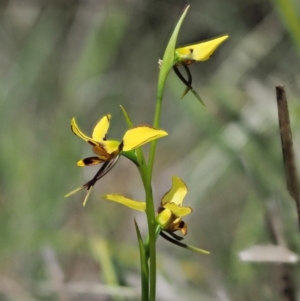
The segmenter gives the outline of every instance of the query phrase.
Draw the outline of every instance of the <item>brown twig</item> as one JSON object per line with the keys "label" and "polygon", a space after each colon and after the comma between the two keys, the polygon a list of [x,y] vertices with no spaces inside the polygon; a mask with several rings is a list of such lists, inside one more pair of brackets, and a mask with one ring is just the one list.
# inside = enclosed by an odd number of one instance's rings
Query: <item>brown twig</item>
{"label": "brown twig", "polygon": [[290,194],[296,203],[298,219],[298,224],[300,229],[300,210],[299,187],[299,180],[297,174],[293,144],[288,107],[286,95],[285,90],[283,86],[278,85],[276,88],[276,93],[278,109],[278,113],[279,125],[281,140],[284,166],[286,178],[286,182],[287,188]]}

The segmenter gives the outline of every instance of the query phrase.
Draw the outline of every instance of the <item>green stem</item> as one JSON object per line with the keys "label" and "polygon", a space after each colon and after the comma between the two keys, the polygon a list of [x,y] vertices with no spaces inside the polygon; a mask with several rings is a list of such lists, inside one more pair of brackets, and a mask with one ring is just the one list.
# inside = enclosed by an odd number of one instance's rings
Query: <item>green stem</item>
{"label": "green stem", "polygon": [[144,156],[143,152],[141,148],[138,148],[136,151],[138,161],[139,165],[138,168],[143,184],[145,190],[146,192],[147,186],[146,187],[147,180],[147,167]]}
{"label": "green stem", "polygon": [[[155,155],[157,143],[155,139],[151,144],[148,162],[147,166],[146,189],[146,210],[148,226],[149,236],[149,243],[146,247],[149,251],[149,301],[155,301],[156,291],[156,241],[157,237],[156,232],[155,213],[152,189],[152,178]],[[154,117],[153,126],[154,128],[158,128],[160,123],[161,112],[163,97],[164,89],[167,77],[174,63],[174,56],[177,37],[180,28],[189,7],[186,7],[174,30],[164,53],[163,60],[159,74],[157,90],[155,113]]]}
{"label": "green stem", "polygon": [[[149,300],[151,301],[155,301],[156,285],[156,248],[155,241],[156,243],[155,234],[155,214],[153,197],[151,183],[151,181],[149,186],[148,178],[147,177],[146,188],[146,210],[148,226],[149,242],[145,247],[150,252],[147,252],[149,257]],[[149,173],[149,168],[148,171]]]}

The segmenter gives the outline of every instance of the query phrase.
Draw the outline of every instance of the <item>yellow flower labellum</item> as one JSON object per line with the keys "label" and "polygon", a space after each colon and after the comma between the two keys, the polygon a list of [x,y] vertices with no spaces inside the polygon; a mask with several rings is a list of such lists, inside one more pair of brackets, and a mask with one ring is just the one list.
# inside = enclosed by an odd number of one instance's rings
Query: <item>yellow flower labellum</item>
{"label": "yellow flower labellum", "polygon": [[165,136],[168,135],[165,131],[157,129],[152,128],[147,126],[140,126],[131,129],[126,132],[123,139],[123,145],[122,149],[123,151],[127,151],[135,149],[151,141]]}
{"label": "yellow flower labellum", "polygon": [[168,227],[168,226],[172,221],[172,213],[169,209],[165,209],[157,215],[156,218],[157,223],[161,226],[162,229],[164,229]]}
{"label": "yellow flower labellum", "polygon": [[125,197],[119,194],[109,194],[102,196],[105,199],[120,203],[121,204],[135,210],[141,211],[145,212],[146,208],[146,203],[144,202],[133,200]]}
{"label": "yellow flower labellum", "polygon": [[194,62],[199,61],[204,61],[208,60],[215,51],[229,36],[227,35],[223,35],[223,36],[194,44],[193,44],[178,48],[175,51],[175,55],[177,62],[177,64],[184,64],[189,65]]}

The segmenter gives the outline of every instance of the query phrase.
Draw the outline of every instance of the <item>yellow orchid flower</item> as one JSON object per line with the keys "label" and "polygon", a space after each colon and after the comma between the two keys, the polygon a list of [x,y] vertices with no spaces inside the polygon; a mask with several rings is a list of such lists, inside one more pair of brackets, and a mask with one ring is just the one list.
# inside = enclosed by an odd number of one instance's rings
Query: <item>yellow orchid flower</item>
{"label": "yellow orchid flower", "polygon": [[174,232],[178,230],[184,235],[188,234],[187,233],[187,227],[186,222],[182,221],[182,217],[186,216],[192,212],[192,208],[188,207],[183,207],[183,201],[187,193],[187,187],[183,181],[179,178],[174,176],[172,178],[172,186],[170,190],[165,194],[161,201],[161,203],[158,209],[158,214],[155,220],[160,224],[162,228],[168,232]]}
{"label": "yellow orchid flower", "polygon": [[[174,232],[180,230],[183,235],[187,235],[187,227],[186,223],[182,221],[182,217],[186,216],[192,212],[192,209],[189,207],[182,207],[183,200],[187,193],[187,188],[184,182],[180,178],[173,176],[172,179],[172,187],[163,197],[160,205],[158,209],[158,213],[156,217],[156,220],[163,230]],[[119,194],[108,194],[103,196],[103,198],[120,203],[126,206],[139,211],[146,211],[146,204],[145,202],[133,200],[125,197]]]}
{"label": "yellow orchid flower", "polygon": [[[174,234],[175,231],[179,231],[185,236],[187,233],[187,224],[181,219],[192,212],[192,208],[183,206],[183,201],[186,195],[188,190],[186,184],[179,178],[173,175],[172,180],[172,186],[170,190],[164,195],[159,206],[158,211],[156,218],[156,222],[161,228],[160,235],[169,241],[175,244],[180,246],[200,253],[209,254],[207,251],[184,244],[180,242],[183,238],[179,236]],[[102,196],[105,199],[117,202],[130,208],[136,210],[146,212],[146,203],[142,201],[133,200],[125,197],[119,194],[109,194]],[[161,231],[164,231],[171,236],[166,235]]]}
{"label": "yellow orchid flower", "polygon": [[148,126],[140,126],[127,130],[121,142],[114,140],[107,140],[107,133],[110,123],[111,115],[108,114],[101,118],[93,130],[92,137],[90,137],[81,132],[79,128],[76,123],[75,118],[71,119],[71,129],[73,133],[87,142],[92,146],[93,152],[98,156],[89,157],[81,160],[77,162],[77,166],[86,166],[95,165],[107,161],[111,160],[116,157],[121,153],[130,151],[135,149],[153,140],[166,136],[167,134],[165,131],[157,129],[152,128]]}
{"label": "yellow orchid flower", "polygon": [[107,140],[107,132],[109,128],[111,116],[108,114],[101,118],[94,128],[91,138],[85,134],[78,128],[74,117],[71,121],[71,129],[75,135],[92,145],[92,149],[96,156],[85,158],[77,162],[77,166],[89,166],[103,163],[96,175],[89,181],[80,187],[67,194],[65,198],[83,189],[87,189],[87,191],[83,204],[85,204],[92,188],[98,180],[102,178],[105,174],[109,172],[117,162],[121,154],[125,154],[153,140],[166,136],[167,132],[159,129],[155,129],[148,126],[137,126],[126,131],[121,142],[114,140]]}
{"label": "yellow orchid flower", "polygon": [[[187,94],[190,89],[198,100],[204,105],[203,101],[199,95],[192,86],[192,77],[188,66],[195,62],[204,61],[208,60],[219,46],[226,40],[230,37],[228,35],[224,35],[219,37],[193,44],[177,48],[174,55],[174,64],[173,69],[176,74],[179,78],[186,86],[186,88],[181,98],[182,98]],[[185,70],[187,74],[187,79],[183,76],[177,66],[182,66]]]}

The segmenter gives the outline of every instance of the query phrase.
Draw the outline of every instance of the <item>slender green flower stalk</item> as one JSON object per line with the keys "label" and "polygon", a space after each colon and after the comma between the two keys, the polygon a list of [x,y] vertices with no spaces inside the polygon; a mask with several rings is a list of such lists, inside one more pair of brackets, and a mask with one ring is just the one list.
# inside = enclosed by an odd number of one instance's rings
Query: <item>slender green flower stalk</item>
{"label": "slender green flower stalk", "polygon": [[[121,106],[122,111],[128,127],[121,141],[107,139],[107,133],[110,123],[111,115],[106,115],[99,120],[94,129],[91,137],[84,134],[78,127],[74,118],[71,122],[71,128],[74,134],[90,144],[95,155],[78,161],[77,166],[88,166],[102,164],[99,170],[91,180],[69,193],[66,197],[84,189],[88,190],[83,202],[84,206],[94,184],[113,168],[121,156],[125,156],[133,162],[137,167],[141,177],[145,191],[145,201],[134,200],[119,194],[107,194],[102,197],[146,214],[148,227],[148,234],[144,240],[135,220],[134,222],[137,236],[140,255],[141,273],[142,301],[155,301],[156,295],[156,243],[159,236],[176,245],[202,254],[209,254],[209,252],[189,245],[182,242],[188,231],[187,224],[183,221],[184,217],[192,213],[192,208],[182,205],[188,190],[186,185],[179,177],[173,176],[171,189],[164,194],[156,211],[152,191],[152,178],[155,156],[157,139],[167,136],[167,133],[159,128],[164,91],[167,77],[172,68],[186,86],[182,97],[190,91],[204,104],[201,98],[192,86],[192,77],[188,67],[191,63],[208,59],[221,43],[228,39],[228,34],[207,41],[176,48],[177,37],[181,26],[190,6],[187,6],[174,29],[163,56],[163,60],[159,61],[160,69],[158,80],[153,126],[135,126],[125,109]],[[151,141],[149,156],[146,162],[141,146]],[[187,80],[179,71],[178,66],[183,66],[187,74]],[[174,233],[179,231],[181,235]]]}
{"label": "slender green flower stalk", "polygon": [[[156,147],[156,143],[152,143],[151,146],[149,155],[146,188],[146,208],[148,225],[149,235],[149,243],[150,265],[150,291],[149,300],[154,301],[156,293],[156,248],[155,244],[156,240],[155,233],[156,224],[155,226],[154,208],[154,204],[152,190],[151,186]],[[174,63],[175,49],[178,35],[180,28],[189,8],[189,5],[184,11],[177,24],[170,39],[165,51],[159,74],[158,80],[155,112],[153,124],[153,128],[158,128],[160,123],[161,112],[164,90],[165,85],[167,77]]]}

